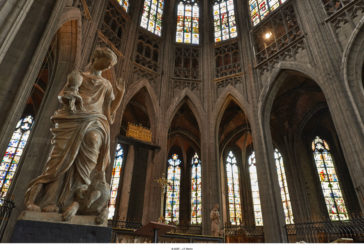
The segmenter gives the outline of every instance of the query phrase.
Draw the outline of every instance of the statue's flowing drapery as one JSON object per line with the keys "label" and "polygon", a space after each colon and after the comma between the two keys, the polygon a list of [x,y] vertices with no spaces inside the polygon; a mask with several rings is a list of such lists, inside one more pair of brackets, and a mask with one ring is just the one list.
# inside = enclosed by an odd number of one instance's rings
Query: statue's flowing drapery
{"label": "statue's flowing drapery", "polygon": [[[43,174],[31,182],[25,197],[26,201],[30,199],[31,191],[36,188],[40,188],[44,184],[58,183],[59,188],[52,189],[52,193],[46,195],[45,199],[50,201],[48,203],[56,202],[60,208],[66,206],[72,198],[74,191],[83,184],[90,185],[90,181],[91,172],[95,169],[104,171],[109,163],[110,139],[110,125],[113,115],[110,110],[111,103],[114,98],[113,90],[110,82],[104,78],[93,76],[83,73],[83,81],[80,87],[79,92],[83,99],[84,111],[70,112],[64,109],[58,110],[51,119],[55,124],[55,128],[51,129],[53,136],[52,142],[53,146],[52,151]],[[86,137],[89,132],[98,133],[101,140],[101,145],[88,141]],[[55,189],[58,192],[54,193]],[[60,98],[62,98],[61,92]]]}

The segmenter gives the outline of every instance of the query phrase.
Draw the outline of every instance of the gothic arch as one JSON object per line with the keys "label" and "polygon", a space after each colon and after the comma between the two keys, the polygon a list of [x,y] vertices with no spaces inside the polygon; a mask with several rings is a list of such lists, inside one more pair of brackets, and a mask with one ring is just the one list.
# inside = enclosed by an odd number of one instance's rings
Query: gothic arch
{"label": "gothic arch", "polygon": [[[269,80],[268,84],[264,86],[259,97],[258,106],[258,116],[260,121],[263,126],[269,126],[269,119],[271,112],[272,106],[277,93],[280,88],[288,76],[292,73],[296,73],[303,74],[307,78],[312,79],[320,88],[326,97],[325,85],[322,83],[320,75],[316,70],[301,63],[297,63],[283,62],[273,71],[272,75]],[[267,124],[264,122],[268,122]]]}
{"label": "gothic arch", "polygon": [[127,88],[128,90],[125,94],[124,98],[121,105],[121,111],[120,115],[123,119],[120,121],[120,125],[121,124],[124,118],[124,114],[127,107],[127,106],[133,98],[134,97],[139,93],[144,90],[146,90],[145,91],[147,95],[146,102],[150,104],[146,106],[147,111],[150,122],[151,129],[152,133],[152,135],[155,135],[157,131],[156,130],[158,119],[160,112],[159,106],[156,104],[158,104],[158,100],[156,95],[148,80],[146,79],[142,79],[132,84],[131,87]]}
{"label": "gothic arch", "polygon": [[193,94],[191,90],[187,89],[185,89],[175,98],[174,98],[170,106],[166,112],[166,122],[167,126],[165,127],[169,128],[174,117],[177,112],[184,103],[186,103],[191,110],[198,124],[200,132],[201,134],[201,129],[203,124],[202,121],[204,120],[201,118],[205,116],[205,112],[202,107],[202,105],[200,101],[195,94]]}
{"label": "gothic arch", "polygon": [[212,115],[213,119],[211,120],[215,121],[215,134],[219,132],[218,131],[222,117],[227,107],[231,101],[232,101],[238,105],[247,117],[248,122],[250,122],[250,118],[252,117],[249,111],[249,105],[245,100],[241,94],[234,88],[230,86],[228,86],[220,96],[217,100],[214,111],[213,111]]}
{"label": "gothic arch", "polygon": [[[180,131],[176,132],[173,132],[168,135],[172,136],[178,133],[178,134],[182,135],[192,142],[191,147],[196,151],[200,151],[200,145],[199,138],[197,138],[189,133],[188,133],[184,131]],[[173,138],[171,141],[171,148],[175,145],[179,145],[178,141],[180,140],[177,138]]]}
{"label": "gothic arch", "polygon": [[151,103],[152,103],[154,115],[158,115],[160,111],[158,104],[158,99],[153,88],[152,87],[150,83],[147,79],[142,79],[133,83],[128,87],[121,105],[122,112],[121,115],[122,116],[125,109],[127,105],[134,96],[143,88],[145,88],[150,98]]}
{"label": "gothic arch", "polygon": [[297,133],[300,134],[301,134],[306,125],[310,120],[313,116],[314,116],[319,112],[328,107],[324,104],[322,104],[316,107],[312,110],[306,114],[305,115],[301,121],[300,120],[300,125],[299,125]]}
{"label": "gothic arch", "polygon": [[64,31],[62,32],[69,33],[72,43],[73,44],[68,46],[70,46],[69,50],[72,50],[72,53],[65,54],[65,56],[75,57],[74,62],[74,63],[76,67],[80,67],[81,55],[81,49],[74,49],[77,48],[81,48],[82,36],[82,15],[79,8],[71,7],[67,7],[69,8],[65,8],[65,10],[60,17],[56,31],[60,31],[63,26],[67,23],[72,21],[73,23],[71,27],[68,27],[68,30],[64,29]]}
{"label": "gothic arch", "polygon": [[[364,63],[364,16],[358,24],[352,34],[350,38],[347,46],[344,52],[342,62],[342,68],[344,79],[345,87],[349,94],[350,100],[352,104],[355,109],[355,113],[357,113],[360,124],[364,124],[364,109],[363,111],[364,103],[364,77],[363,73]],[[364,129],[363,125],[362,127],[363,131]]]}

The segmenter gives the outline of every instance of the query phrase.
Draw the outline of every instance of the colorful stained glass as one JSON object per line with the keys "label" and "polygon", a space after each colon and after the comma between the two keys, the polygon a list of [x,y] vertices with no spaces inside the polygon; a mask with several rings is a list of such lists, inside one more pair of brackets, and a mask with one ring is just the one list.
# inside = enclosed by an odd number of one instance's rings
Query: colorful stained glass
{"label": "colorful stained glass", "polygon": [[120,182],[121,172],[123,163],[124,153],[122,146],[119,144],[117,144],[114,163],[112,172],[111,185],[111,194],[109,203],[108,208],[109,206],[109,211],[108,218],[109,220],[113,219],[115,213],[116,205],[116,201]]}
{"label": "colorful stained glass", "polygon": [[257,172],[256,167],[256,163],[255,152],[253,151],[249,157],[248,159],[250,178],[251,186],[253,203],[255,222],[256,226],[263,226],[263,220],[261,206],[259,190]]}
{"label": "colorful stained glass", "polygon": [[172,222],[178,225],[179,221],[179,216],[180,192],[181,170],[181,161],[177,154],[173,154],[171,158],[168,161],[167,176],[168,184],[166,193],[165,208],[165,220],[167,223]]}
{"label": "colorful stained glass", "polygon": [[0,198],[5,198],[9,189],[14,176],[18,166],[19,161],[27,142],[33,122],[33,117],[29,115],[22,119],[20,119],[16,126],[16,128],[8,145],[8,147],[3,158],[1,162],[0,169]]}
{"label": "colorful stained glass", "polygon": [[117,0],[120,5],[125,11],[126,12],[128,12],[129,4],[129,0]]}
{"label": "colorful stained glass", "polygon": [[292,210],[288,188],[285,171],[283,160],[283,158],[278,149],[275,149],[274,153],[274,157],[277,170],[278,177],[280,189],[281,191],[281,198],[282,200],[285,217],[286,224],[294,224],[294,219],[293,215]]}
{"label": "colorful stained glass", "polygon": [[249,0],[250,12],[251,20],[254,26],[258,24],[259,23],[273,11],[276,9],[285,2],[288,0]]}
{"label": "colorful stained glass", "polygon": [[234,5],[234,1],[232,0],[215,0],[213,8],[214,28],[214,30],[215,42],[219,42],[233,38],[237,37],[237,32],[235,14]]}
{"label": "colorful stained glass", "polygon": [[326,141],[317,136],[312,143],[312,147],[314,158],[324,197],[329,216],[332,221],[348,220],[349,218],[343,197],[338,178],[335,168],[332,156],[330,152],[330,147]]}
{"label": "colorful stained glass", "polygon": [[164,0],[145,0],[144,3],[143,11],[140,26],[155,34],[159,36],[161,36],[162,26],[162,20],[164,4]]}
{"label": "colorful stained glass", "polygon": [[239,171],[236,158],[232,151],[230,151],[226,159],[226,173],[227,177],[228,197],[229,217],[231,225],[239,225],[241,224],[242,214],[241,209],[240,188],[239,175]]}
{"label": "colorful stained glass", "polygon": [[176,42],[181,43],[186,43],[199,44],[199,6],[196,0],[183,0],[178,4],[177,13],[177,23],[176,38]]}
{"label": "colorful stained glass", "polygon": [[192,159],[191,166],[192,166],[191,181],[191,224],[201,224],[202,222],[202,210],[201,206],[202,202],[201,193],[202,195],[201,188],[201,162],[197,153],[196,152]]}

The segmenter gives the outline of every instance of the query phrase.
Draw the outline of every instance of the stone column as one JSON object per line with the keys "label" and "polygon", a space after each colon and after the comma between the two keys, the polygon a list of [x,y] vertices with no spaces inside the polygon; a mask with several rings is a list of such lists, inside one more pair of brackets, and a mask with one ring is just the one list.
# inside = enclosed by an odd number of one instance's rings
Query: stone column
{"label": "stone column", "polygon": [[124,168],[123,178],[121,182],[122,186],[120,195],[119,204],[116,204],[118,208],[117,218],[118,220],[127,221],[127,216],[129,205],[130,196],[132,179],[134,171],[134,164],[135,154],[134,145],[130,145],[128,148],[127,156]]}
{"label": "stone column", "polygon": [[[14,37],[11,44],[0,48],[7,51],[1,51],[0,77],[0,154],[3,155],[6,149],[15,127],[23,112],[35,81],[37,77],[46,53],[57,29],[59,18],[65,5],[65,0],[56,0],[58,1],[45,0],[44,2],[36,1],[30,6],[22,5],[28,9],[22,11],[24,16],[23,23],[18,29],[16,34],[12,34]],[[2,7],[1,11],[10,11],[5,8],[13,1],[7,1]],[[24,4],[22,0],[17,2]]]}
{"label": "stone column", "polygon": [[[213,7],[210,1],[200,1],[201,17],[206,17],[200,19],[200,43],[202,48],[201,59],[202,68],[201,75],[202,80],[201,89],[201,100],[204,110],[206,110],[206,116],[201,119],[204,122],[201,128],[201,150],[202,172],[202,234],[206,235],[210,235],[211,231],[210,211],[214,208],[215,204],[219,204],[220,210],[220,215],[223,207],[221,200],[221,191],[219,161],[219,154],[217,151],[218,145],[218,141],[215,122],[212,114],[214,109],[216,97],[216,86],[214,80],[214,70],[215,66],[214,53],[214,27],[212,13]],[[222,218],[220,221],[222,227]]]}
{"label": "stone column", "polygon": [[[285,220],[278,178],[274,158],[274,153],[272,139],[270,134],[270,130],[266,130],[262,123],[269,123],[269,121],[260,121],[256,118],[251,121],[253,141],[253,143],[256,156],[256,163],[260,196],[264,227],[264,234],[265,242],[274,243],[282,243],[287,242],[287,236],[285,226]],[[257,111],[253,113],[257,116]]]}

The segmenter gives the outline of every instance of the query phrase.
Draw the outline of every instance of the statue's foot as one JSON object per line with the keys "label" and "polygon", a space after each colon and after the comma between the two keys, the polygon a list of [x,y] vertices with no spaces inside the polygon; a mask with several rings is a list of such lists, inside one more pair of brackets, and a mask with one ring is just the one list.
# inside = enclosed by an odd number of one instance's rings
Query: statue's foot
{"label": "statue's foot", "polygon": [[59,210],[58,206],[57,206],[53,204],[49,205],[48,205],[42,208],[42,212],[50,213],[55,212],[53,213],[58,213],[59,211]]}
{"label": "statue's foot", "polygon": [[96,216],[95,221],[96,224],[98,225],[102,224],[106,221],[107,217],[102,214],[98,214],[100,215]]}
{"label": "statue's foot", "polygon": [[73,202],[65,211],[62,215],[62,219],[65,221],[68,221],[72,219],[76,214],[79,208],[79,203],[77,202]]}
{"label": "statue's foot", "polygon": [[108,211],[107,207],[104,207],[103,211],[102,209],[101,212],[96,216],[95,221],[95,223],[99,225],[102,224],[107,221],[108,215]]}
{"label": "statue's foot", "polygon": [[33,203],[30,203],[26,205],[26,210],[37,212],[40,212],[41,210],[41,208]]}

